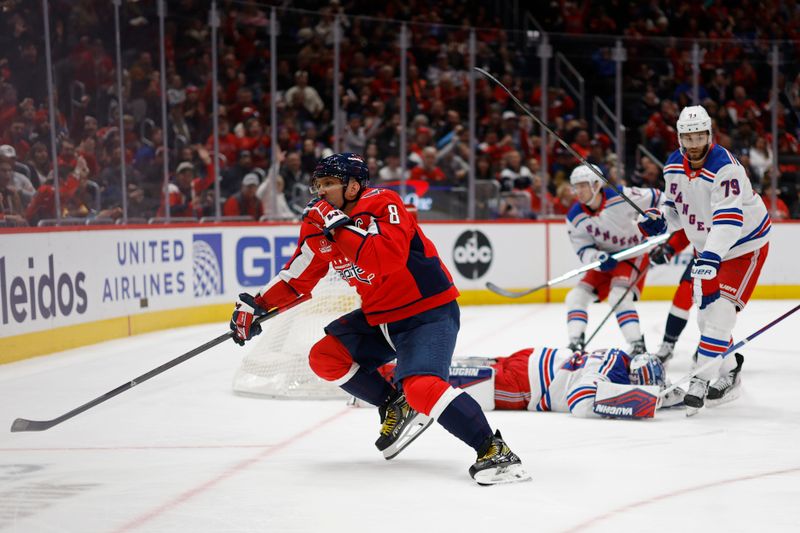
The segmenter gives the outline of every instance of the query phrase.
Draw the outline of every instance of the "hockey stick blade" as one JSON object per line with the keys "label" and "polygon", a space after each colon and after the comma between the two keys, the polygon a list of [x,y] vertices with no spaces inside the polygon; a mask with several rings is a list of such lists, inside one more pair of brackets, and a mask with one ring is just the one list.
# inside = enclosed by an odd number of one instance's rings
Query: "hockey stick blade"
{"label": "hockey stick blade", "polygon": [[491,291],[499,295],[510,298],[520,298],[526,296],[544,288],[548,286],[547,284],[542,285],[531,289],[520,291],[513,291],[502,288],[498,286],[491,282],[487,282],[486,287]]}
{"label": "hockey stick blade", "polygon": [[[227,332],[188,352],[148,372],[129,381],[106,393],[56,418],[41,421],[18,418],[12,423],[10,432],[24,432],[43,431],[72,418],[130,389],[199,354],[232,338],[233,332],[228,330]],[[255,320],[259,323],[265,321],[297,305],[310,299],[311,295],[304,295],[284,306],[271,309],[265,314]]]}
{"label": "hockey stick blade", "polygon": [[11,432],[39,431],[43,431],[48,429],[57,423],[56,421],[35,421],[22,418],[18,418],[12,423]]}
{"label": "hockey stick blade", "polygon": [[[520,298],[528,295],[550,286],[560,283],[588,271],[599,267],[601,263],[599,261],[595,261],[566,273],[550,280],[543,284],[533,288],[519,291],[515,291],[503,288],[491,282],[486,282],[487,289],[499,295],[510,298]],[[629,248],[614,253],[611,257],[618,261],[632,258],[639,255],[649,248],[667,241],[671,236],[671,234],[666,233],[653,237]]]}

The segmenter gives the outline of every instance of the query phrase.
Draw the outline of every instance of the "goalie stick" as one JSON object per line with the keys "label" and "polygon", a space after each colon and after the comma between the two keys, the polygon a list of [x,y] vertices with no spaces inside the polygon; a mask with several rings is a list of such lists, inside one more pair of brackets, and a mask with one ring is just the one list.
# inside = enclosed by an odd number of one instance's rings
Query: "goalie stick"
{"label": "goalie stick", "polygon": [[[472,67],[477,71],[492,81],[504,90],[517,105],[539,125],[547,131],[552,136],[575,158],[588,168],[604,182],[613,188],[613,184],[599,171],[575,150],[534,114],[500,81],[487,71],[479,67]],[[620,189],[619,195],[641,215],[647,217],[652,217],[648,215],[628,197]]]}
{"label": "goalie stick", "polygon": [[[515,291],[502,288],[491,282],[486,282],[486,287],[491,291],[502,296],[510,298],[521,298],[542,289],[565,281],[588,271],[600,267],[601,261],[595,261],[579,268],[570,271],[562,275],[552,279],[543,284],[530,289],[519,291]],[[620,261],[638,256],[642,252],[653,246],[666,242],[670,238],[671,234],[665,233],[664,234],[651,238],[637,245],[615,253],[610,256],[616,260]]]}
{"label": "goalie stick", "polygon": [[[131,380],[108,392],[58,417],[48,420],[33,420],[18,418],[12,423],[11,432],[43,431],[72,418],[130,389],[199,354],[232,338],[233,332],[229,331],[212,340],[146,373]],[[264,315],[256,319],[255,323],[260,323],[280,314],[297,305],[311,299],[311,294],[300,297],[282,307],[277,307],[270,310]]]}
{"label": "goalie stick", "polygon": [[[723,353],[718,358],[723,358],[734,352],[760,335],[799,310],[800,310],[800,305],[797,306],[765,325],[750,335],[731,346]],[[707,362],[693,370],[676,381],[670,386],[663,390],[660,394],[662,398],[681,384],[687,381],[704,370],[716,363],[717,357],[712,360]]]}

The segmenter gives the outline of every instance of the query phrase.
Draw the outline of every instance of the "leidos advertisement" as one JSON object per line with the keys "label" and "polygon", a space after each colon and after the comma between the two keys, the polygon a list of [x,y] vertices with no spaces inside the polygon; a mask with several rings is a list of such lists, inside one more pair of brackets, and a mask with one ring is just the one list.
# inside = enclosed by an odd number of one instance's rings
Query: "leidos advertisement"
{"label": "leidos advertisement", "polygon": [[[12,269],[6,267],[7,257],[0,257],[0,310],[2,314],[2,324],[4,328],[8,325],[18,325],[28,322],[44,321],[55,317],[67,317],[74,313],[83,314],[87,311],[88,299],[85,288],[86,274],[79,270],[67,272],[55,268],[54,255],[50,254],[39,261],[42,265],[38,269],[34,257],[23,258],[27,261],[27,269]],[[12,258],[7,259],[12,264]]]}
{"label": "leidos advertisement", "polygon": [[84,230],[0,235],[0,337],[4,337],[69,325],[147,312],[234,301],[239,292],[263,286],[290,258],[296,245],[298,226],[241,227],[115,230]]}

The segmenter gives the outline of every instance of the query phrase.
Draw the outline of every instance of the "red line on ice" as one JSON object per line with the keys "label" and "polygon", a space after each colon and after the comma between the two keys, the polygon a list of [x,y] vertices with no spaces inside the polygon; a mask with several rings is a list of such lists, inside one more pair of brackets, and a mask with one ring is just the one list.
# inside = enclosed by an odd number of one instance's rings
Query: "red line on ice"
{"label": "red line on ice", "polygon": [[661,502],[668,499],[675,497],[683,496],[687,494],[730,484],[772,476],[800,472],[800,467],[790,468],[754,474],[712,482],[690,487],[679,489],[624,505],[607,512],[588,519],[563,531],[566,533],[581,531],[596,526],[598,522],[606,520],[617,514],[621,514],[640,507]]}
{"label": "red line on ice", "polygon": [[279,451],[298,440],[307,436],[353,410],[348,407],[319,422],[315,422],[313,426],[284,440],[253,457],[242,461],[213,478],[181,494],[172,500],[150,511],[145,513],[114,530],[113,533],[122,533],[131,531],[154,519],[213,487],[266,457]]}

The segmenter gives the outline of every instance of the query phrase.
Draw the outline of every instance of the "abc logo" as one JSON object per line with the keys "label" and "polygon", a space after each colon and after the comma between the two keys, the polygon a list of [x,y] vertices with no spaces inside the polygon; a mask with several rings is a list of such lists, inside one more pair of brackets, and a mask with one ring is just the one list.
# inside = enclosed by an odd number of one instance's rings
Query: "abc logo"
{"label": "abc logo", "polygon": [[462,276],[469,279],[477,279],[483,276],[488,270],[491,264],[493,253],[491,243],[485,234],[477,230],[463,232],[457,239],[453,252],[453,259],[457,269]]}

